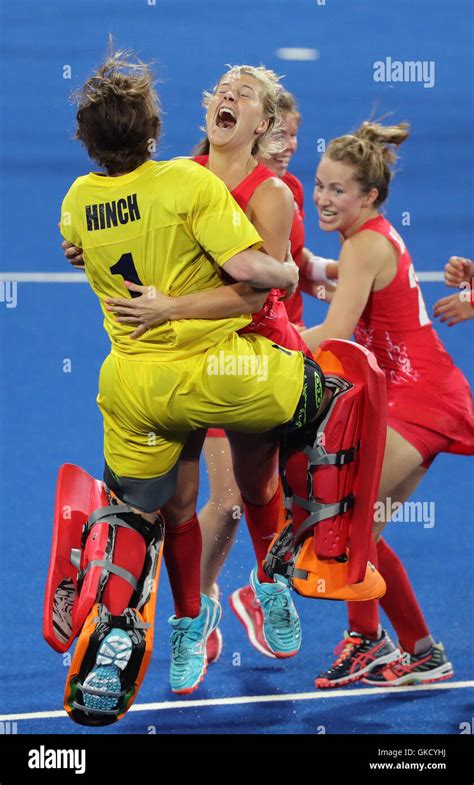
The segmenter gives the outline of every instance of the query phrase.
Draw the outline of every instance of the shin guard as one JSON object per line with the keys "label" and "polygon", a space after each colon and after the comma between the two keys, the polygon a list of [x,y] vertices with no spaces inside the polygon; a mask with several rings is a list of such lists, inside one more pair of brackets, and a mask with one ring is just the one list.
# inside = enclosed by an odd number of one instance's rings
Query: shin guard
{"label": "shin guard", "polygon": [[289,523],[273,541],[266,561],[265,570],[270,577],[277,573],[285,575],[295,590],[304,596],[345,600],[365,600],[378,598],[385,593],[385,584],[379,573],[368,561],[368,550],[372,531],[374,506],[377,496],[383,459],[386,431],[386,392],[385,379],[372,354],[358,345],[348,341],[333,340],[324,342],[315,357],[324,374],[325,387],[332,391],[332,398],[325,413],[314,422],[285,435],[282,446],[282,484],[285,492]]}
{"label": "shin guard", "polygon": [[[72,719],[81,724],[97,726],[110,724],[123,716],[135,698],[145,674],[152,652],[154,615],[163,544],[163,526],[160,519],[151,525],[127,505],[111,503],[105,486],[78,467],[67,464],[60,468],[57,484],[53,541],[44,608],[44,637],[52,647],[63,653],[69,648],[75,637],[79,636],[67,679],[65,693],[65,707]],[[89,708],[84,702],[84,693],[103,693],[89,689],[85,683],[103,641],[113,628],[124,630],[131,640],[131,655],[120,675],[120,689],[113,694],[113,707],[106,711]]]}

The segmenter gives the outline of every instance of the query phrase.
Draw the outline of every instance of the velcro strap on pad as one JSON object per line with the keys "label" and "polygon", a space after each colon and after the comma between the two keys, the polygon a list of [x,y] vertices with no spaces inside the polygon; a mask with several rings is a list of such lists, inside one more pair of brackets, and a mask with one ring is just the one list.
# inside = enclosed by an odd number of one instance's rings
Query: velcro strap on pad
{"label": "velcro strap on pad", "polygon": [[328,504],[305,500],[298,497],[294,497],[295,503],[310,513],[303,523],[298,529],[295,535],[295,543],[299,543],[305,537],[309,530],[319,523],[347,512],[354,506],[354,496],[351,494],[339,502]]}
{"label": "velcro strap on pad", "polygon": [[307,447],[304,451],[308,457],[311,466],[320,466],[324,465],[343,466],[354,461],[358,447],[354,447],[334,453],[327,453],[324,447],[320,445],[314,447]]}
{"label": "velcro strap on pad", "polygon": [[107,560],[91,560],[87,565],[83,571],[79,574],[78,579],[82,580],[89,570],[95,567],[100,567],[104,569],[108,572],[122,578],[132,585],[133,589],[136,590],[138,583],[132,573],[125,569],[118,566]]}

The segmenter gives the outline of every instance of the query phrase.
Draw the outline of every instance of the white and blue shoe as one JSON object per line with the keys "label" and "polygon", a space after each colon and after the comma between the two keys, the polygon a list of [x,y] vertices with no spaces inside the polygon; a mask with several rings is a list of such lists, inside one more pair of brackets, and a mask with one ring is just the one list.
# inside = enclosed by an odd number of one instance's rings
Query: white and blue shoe
{"label": "white and blue shoe", "polygon": [[82,688],[83,702],[87,708],[98,711],[111,711],[117,707],[121,693],[121,686],[120,673],[128,664],[132,651],[132,642],[129,636],[123,629],[113,628],[100,645],[97,655],[95,665],[84,681]]}
{"label": "white and blue shoe", "polygon": [[177,694],[189,694],[196,690],[207,670],[207,663],[206,644],[209,637],[217,627],[220,621],[222,612],[220,603],[216,600],[201,593],[201,607],[200,614],[194,619],[187,617],[179,618],[172,616],[169,620],[172,630],[171,640],[172,652],[170,670],[170,682],[171,690]]}
{"label": "white and blue shoe", "polygon": [[261,653],[268,657],[287,658],[294,656],[300,649],[302,637],[301,626],[297,612],[292,600],[289,587],[285,579],[280,577],[271,582],[260,583],[257,576],[257,567],[252,570],[250,577],[250,585],[237,590],[230,596],[230,604],[233,611],[246,630],[250,643]]}

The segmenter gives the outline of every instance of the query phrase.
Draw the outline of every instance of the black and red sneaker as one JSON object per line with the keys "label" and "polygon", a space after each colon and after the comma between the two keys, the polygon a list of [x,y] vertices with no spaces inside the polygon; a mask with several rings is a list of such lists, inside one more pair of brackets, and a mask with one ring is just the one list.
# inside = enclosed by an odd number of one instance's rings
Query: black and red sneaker
{"label": "black and red sneaker", "polygon": [[363,682],[375,686],[397,686],[430,683],[441,681],[451,678],[454,674],[453,668],[447,657],[442,643],[435,643],[428,651],[418,655],[403,652],[398,660],[385,665],[378,666],[363,678]]}
{"label": "black and red sneaker", "polygon": [[316,688],[335,688],[344,686],[360,680],[375,668],[399,659],[401,655],[399,650],[391,640],[386,631],[382,630],[381,635],[378,639],[367,638],[355,631],[346,631],[344,639],[336,648],[334,653],[338,656],[331,667],[316,678],[315,683]]}

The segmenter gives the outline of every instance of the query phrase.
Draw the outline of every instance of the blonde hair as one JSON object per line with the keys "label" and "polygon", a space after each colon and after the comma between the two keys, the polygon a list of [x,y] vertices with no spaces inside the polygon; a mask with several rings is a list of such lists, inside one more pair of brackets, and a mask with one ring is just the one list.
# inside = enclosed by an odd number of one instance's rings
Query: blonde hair
{"label": "blonde hair", "polygon": [[203,107],[207,109],[220,83],[225,76],[240,78],[244,76],[250,76],[258,82],[262,92],[263,115],[269,120],[268,129],[256,138],[252,150],[252,155],[260,155],[267,157],[284,149],[285,144],[278,132],[281,125],[281,113],[278,101],[281,90],[279,82],[280,78],[274,71],[261,66],[240,65],[233,66],[229,65],[225,66],[229,69],[219,80],[212,91],[203,91]]}
{"label": "blonde hair", "polygon": [[301,121],[301,115],[298,109],[295,97],[292,93],[282,88],[281,87],[278,99],[278,107],[281,114],[287,113],[294,117],[299,128]]}
{"label": "blonde hair", "polygon": [[354,168],[354,178],[359,184],[363,192],[367,193],[374,188],[379,192],[373,207],[381,205],[386,199],[388,195],[389,185],[393,175],[391,166],[397,161],[396,149],[409,137],[409,124],[404,122],[391,126],[384,126],[376,122],[366,121],[352,134],[348,134],[331,140],[324,155],[331,160],[348,164]]}
{"label": "blonde hair", "polygon": [[91,158],[97,161],[110,175],[132,171],[150,158],[151,143],[157,140],[161,129],[160,106],[158,96],[154,88],[154,76],[150,65],[141,61],[133,52],[112,51],[112,39],[110,39],[108,56],[105,61],[72,97],[77,105],[77,125],[75,138],[83,142]]}

